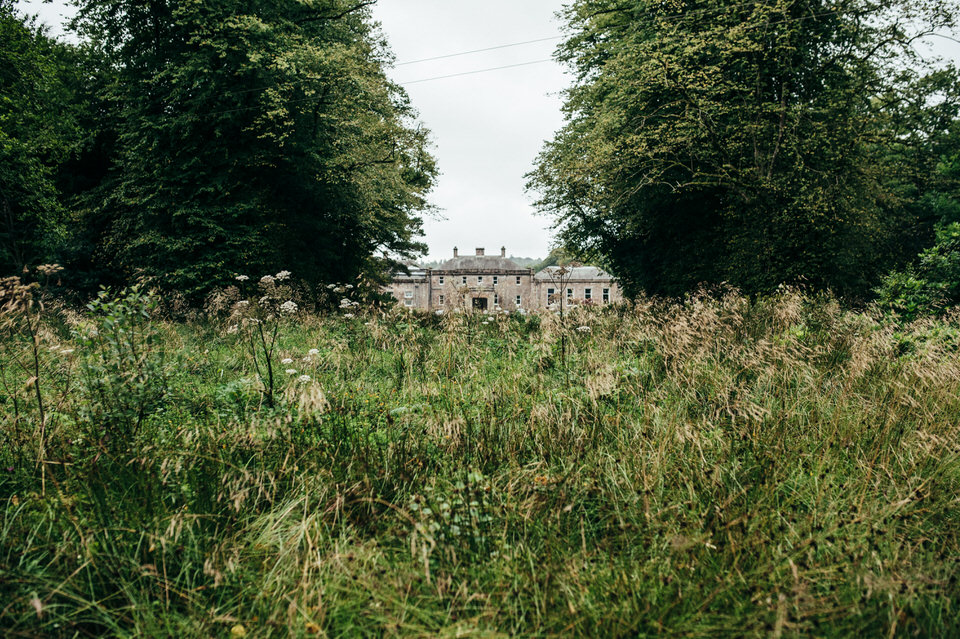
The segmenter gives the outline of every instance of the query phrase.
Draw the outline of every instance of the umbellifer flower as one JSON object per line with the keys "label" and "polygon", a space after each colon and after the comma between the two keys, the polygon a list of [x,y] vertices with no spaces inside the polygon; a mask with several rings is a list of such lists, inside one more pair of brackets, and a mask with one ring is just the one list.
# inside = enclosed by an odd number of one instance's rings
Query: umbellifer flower
{"label": "umbellifer flower", "polygon": [[298,308],[297,304],[294,302],[289,300],[280,305],[280,310],[282,314],[293,314],[297,312]]}
{"label": "umbellifer flower", "polygon": [[308,383],[312,381],[312,378],[308,375],[301,375],[298,379],[297,381],[302,384]]}
{"label": "umbellifer flower", "polygon": [[237,281],[244,282],[249,280],[249,277],[246,275],[237,275],[234,279]]}
{"label": "umbellifer flower", "polygon": [[319,354],[319,350],[315,348],[308,350],[308,355],[317,355]]}
{"label": "umbellifer flower", "polygon": [[285,371],[288,375],[292,375],[297,374],[298,371],[295,369],[290,368],[292,369],[286,369],[286,371]]}
{"label": "umbellifer flower", "polygon": [[285,358],[281,360],[281,364],[286,365],[294,363],[292,358]]}
{"label": "umbellifer flower", "polygon": [[282,270],[274,276],[276,281],[284,281],[290,278],[291,272],[286,270]]}
{"label": "umbellifer flower", "polygon": [[591,332],[592,331],[591,327],[587,326],[581,326],[577,328],[577,331],[585,333]]}
{"label": "umbellifer flower", "polygon": [[259,280],[263,284],[270,284],[274,283],[274,279],[276,279],[271,275],[265,275]]}
{"label": "umbellifer flower", "polygon": [[351,313],[348,313],[344,315],[344,318],[349,319],[351,319],[355,317],[355,315]]}

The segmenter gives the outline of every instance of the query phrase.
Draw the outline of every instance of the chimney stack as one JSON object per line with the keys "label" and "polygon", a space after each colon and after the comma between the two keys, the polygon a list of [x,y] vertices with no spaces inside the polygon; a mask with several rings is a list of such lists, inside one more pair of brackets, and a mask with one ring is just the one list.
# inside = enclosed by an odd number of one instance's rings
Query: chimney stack
{"label": "chimney stack", "polygon": [[505,247],[501,247],[501,257],[504,258],[506,257],[506,251]]}
{"label": "chimney stack", "polygon": [[483,248],[477,248],[476,251],[476,256],[484,256],[485,249]]}
{"label": "chimney stack", "polygon": [[458,257],[458,249],[459,248],[455,247],[453,249],[453,257],[456,258]]}

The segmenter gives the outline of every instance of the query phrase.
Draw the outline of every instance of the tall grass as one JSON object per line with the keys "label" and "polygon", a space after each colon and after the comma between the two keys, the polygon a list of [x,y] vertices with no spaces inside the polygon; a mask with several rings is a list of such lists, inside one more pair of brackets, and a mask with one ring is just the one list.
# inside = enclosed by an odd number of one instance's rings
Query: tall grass
{"label": "tall grass", "polygon": [[[3,431],[0,538],[0,628],[5,636],[421,636],[425,637],[718,636],[960,636],[960,317],[903,323],[844,310],[834,300],[786,291],[756,302],[731,294],[693,297],[681,305],[644,299],[632,305],[530,316],[363,314],[351,319],[302,315],[280,327],[273,357],[282,376],[268,406],[248,350],[227,321],[165,322],[144,314],[128,322],[116,357],[101,343],[106,313],[49,313],[42,332],[44,385],[53,396],[42,424],[16,360],[28,357],[30,344],[10,333],[4,339]],[[150,344],[127,358],[122,343]],[[40,459],[34,440],[43,425],[46,442]]]}

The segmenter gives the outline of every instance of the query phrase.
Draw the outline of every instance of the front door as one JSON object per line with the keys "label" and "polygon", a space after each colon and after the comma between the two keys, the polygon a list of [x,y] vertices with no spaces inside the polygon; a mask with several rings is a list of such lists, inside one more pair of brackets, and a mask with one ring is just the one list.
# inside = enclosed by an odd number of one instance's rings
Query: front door
{"label": "front door", "polygon": [[487,310],[488,306],[488,302],[487,298],[483,297],[476,297],[472,299],[472,305],[473,309],[483,311]]}

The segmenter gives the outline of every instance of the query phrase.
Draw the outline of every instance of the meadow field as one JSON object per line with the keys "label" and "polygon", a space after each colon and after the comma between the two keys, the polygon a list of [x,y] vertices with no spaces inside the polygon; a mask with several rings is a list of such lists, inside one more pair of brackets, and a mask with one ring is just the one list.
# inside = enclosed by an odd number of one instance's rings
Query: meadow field
{"label": "meadow field", "polygon": [[7,637],[647,637],[956,637],[960,628],[960,314],[906,323],[868,311],[845,310],[835,299],[790,290],[753,300],[725,291],[672,302],[642,299],[626,305],[527,315],[415,314],[350,306],[321,315],[291,307],[255,317],[230,300],[191,320],[170,320],[144,290],[104,296],[81,313],[38,302],[38,291],[20,291],[5,308],[0,356],[0,502],[0,635]]}

